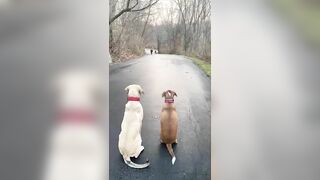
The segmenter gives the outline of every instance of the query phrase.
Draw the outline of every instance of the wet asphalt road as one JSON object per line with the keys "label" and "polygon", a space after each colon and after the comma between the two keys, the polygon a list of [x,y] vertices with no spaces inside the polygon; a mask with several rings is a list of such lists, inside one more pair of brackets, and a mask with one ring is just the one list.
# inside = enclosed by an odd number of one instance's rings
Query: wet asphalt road
{"label": "wet asphalt road", "polygon": [[[165,180],[178,179],[196,179],[203,180],[210,179],[210,136],[210,111],[211,107],[210,80],[203,72],[188,59],[181,56],[171,55],[148,55],[141,58],[126,63],[113,65],[110,66],[110,91],[109,125],[110,129],[109,144],[110,142],[109,155],[110,179],[153,179]],[[131,84],[137,84],[141,85],[145,93],[141,101],[144,111],[144,115],[142,131],[142,145],[146,148],[137,160],[132,158],[134,162],[143,163],[148,158],[151,164],[147,169],[138,170],[130,168],[125,164],[118,150],[118,137],[123,116],[126,99],[125,87]],[[175,165],[171,166],[171,158],[164,145],[160,145],[159,138],[160,124],[159,115],[163,101],[161,95],[163,91],[168,89],[175,90],[178,96],[175,101],[179,118],[178,145],[174,146],[174,151],[177,157]]]}

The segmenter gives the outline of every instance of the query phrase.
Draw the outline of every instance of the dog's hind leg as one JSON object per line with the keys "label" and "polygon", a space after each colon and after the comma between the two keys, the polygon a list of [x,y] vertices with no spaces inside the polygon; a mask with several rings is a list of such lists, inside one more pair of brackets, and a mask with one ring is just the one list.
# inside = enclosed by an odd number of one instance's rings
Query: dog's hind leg
{"label": "dog's hind leg", "polygon": [[136,140],[137,142],[137,144],[138,148],[137,146],[136,153],[135,152],[134,156],[136,159],[144,149],[144,146],[140,145],[142,144],[142,140],[141,135],[138,135]]}
{"label": "dog's hind leg", "polygon": [[144,150],[144,146],[139,146],[139,147],[137,151],[134,155],[135,158],[139,158],[138,157],[143,150]]}

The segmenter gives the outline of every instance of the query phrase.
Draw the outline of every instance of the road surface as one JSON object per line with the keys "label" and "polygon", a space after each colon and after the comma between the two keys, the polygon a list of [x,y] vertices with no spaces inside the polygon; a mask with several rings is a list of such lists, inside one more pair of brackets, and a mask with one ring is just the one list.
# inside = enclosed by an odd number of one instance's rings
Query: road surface
{"label": "road surface", "polygon": [[[120,179],[147,179],[158,180],[199,179],[203,180],[210,179],[210,141],[210,119],[211,109],[210,80],[192,61],[181,56],[171,55],[146,55],[144,57],[124,63],[110,66],[110,109],[109,113],[110,139],[109,157],[110,177],[111,180]],[[146,169],[139,170],[130,168],[124,163],[118,149],[118,137],[122,120],[127,96],[123,88],[131,84],[137,84],[141,85],[145,93],[142,97],[141,103],[144,109],[144,116],[142,128],[142,143],[145,149],[138,159],[134,159],[135,162],[143,163],[147,157],[152,165]],[[161,96],[162,92],[168,89],[175,90],[178,96],[175,101],[179,118],[178,145],[174,146],[174,151],[177,157],[175,165],[171,166],[171,158],[166,149],[165,145],[161,145],[159,141],[160,122],[159,117],[162,104],[164,100]]]}

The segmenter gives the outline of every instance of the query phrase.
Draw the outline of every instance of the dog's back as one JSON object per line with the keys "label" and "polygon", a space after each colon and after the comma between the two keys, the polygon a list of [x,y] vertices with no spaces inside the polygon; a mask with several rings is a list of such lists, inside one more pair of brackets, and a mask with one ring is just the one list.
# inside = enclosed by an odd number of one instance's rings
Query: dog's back
{"label": "dog's back", "polygon": [[119,150],[122,155],[132,156],[136,151],[137,146],[141,144],[141,140],[139,140],[138,136],[140,136],[140,132],[142,123],[143,115],[143,110],[141,104],[138,102],[133,102],[129,101],[126,105],[123,120],[121,124],[121,131],[119,137]]}
{"label": "dog's back", "polygon": [[47,167],[45,171],[45,180],[104,180],[105,176],[105,144],[102,130],[99,130],[99,128],[93,125],[83,125],[66,124],[57,126],[52,132],[50,144],[49,149],[49,156]]}
{"label": "dog's back", "polygon": [[45,169],[44,180],[104,180],[106,177],[105,163],[106,153],[106,139],[105,141],[103,130],[100,126],[100,111],[102,99],[97,100],[98,93],[103,91],[99,79],[94,73],[87,71],[69,71],[54,81],[54,90],[57,94],[55,125],[52,129],[50,135],[46,168]]}
{"label": "dog's back", "polygon": [[130,167],[135,168],[144,168],[148,167],[150,163],[148,161],[143,164],[137,164],[131,161],[131,157],[137,158],[143,150],[145,148],[140,144],[142,144],[141,131],[143,116],[143,110],[142,106],[139,101],[140,101],[140,97],[143,92],[141,86],[137,85],[128,85],[125,89],[128,95],[128,101],[126,105],[123,120],[121,126],[121,131],[119,135],[119,139],[118,146],[120,152],[123,157],[124,162]]}
{"label": "dog's back", "polygon": [[178,117],[174,103],[174,96],[178,96],[175,92],[171,90],[166,90],[168,91],[163,92],[161,96],[165,98],[165,101],[161,111],[160,118],[161,129],[160,132],[160,138],[162,143],[165,143],[168,151],[172,157],[172,164],[174,164],[176,160],[176,159],[172,146],[173,143],[177,143],[178,120]]}
{"label": "dog's back", "polygon": [[178,118],[176,110],[177,109],[173,106],[168,106],[164,105],[162,109],[161,115],[160,120],[161,118],[161,138],[163,142],[163,143],[170,144],[174,143],[175,142],[177,138]]}

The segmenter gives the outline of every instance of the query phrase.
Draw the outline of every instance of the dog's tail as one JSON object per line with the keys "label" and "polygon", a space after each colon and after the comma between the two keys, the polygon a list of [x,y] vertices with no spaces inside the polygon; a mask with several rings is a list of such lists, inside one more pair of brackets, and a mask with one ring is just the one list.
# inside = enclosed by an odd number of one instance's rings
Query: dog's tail
{"label": "dog's tail", "polygon": [[127,157],[123,156],[123,159],[126,164],[130,167],[140,169],[148,167],[150,165],[149,160],[145,161],[147,162],[143,164],[137,164],[131,161],[130,157],[128,155]]}
{"label": "dog's tail", "polygon": [[173,166],[176,160],[176,157],[173,150],[172,145],[173,144],[166,144],[167,149],[169,152],[172,158],[172,164]]}

